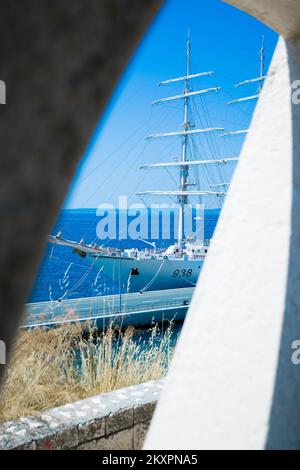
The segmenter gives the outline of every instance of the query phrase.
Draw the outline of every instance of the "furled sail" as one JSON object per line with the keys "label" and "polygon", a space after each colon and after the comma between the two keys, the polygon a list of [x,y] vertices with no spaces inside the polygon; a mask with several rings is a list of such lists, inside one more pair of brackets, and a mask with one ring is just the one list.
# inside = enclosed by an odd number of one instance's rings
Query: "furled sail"
{"label": "furled sail", "polygon": [[233,135],[246,134],[248,133],[248,129],[244,129],[246,130],[229,131],[225,132],[226,133],[221,134],[221,138],[222,137]]}
{"label": "furled sail", "polygon": [[220,87],[210,87],[212,88],[202,89],[202,90],[186,92],[181,94],[169,97],[158,99],[152,102],[153,105],[156,104],[163,102],[166,102],[175,100],[182,99],[193,96],[198,95],[199,95],[215,91],[218,91],[222,88]]}
{"label": "furled sail", "polygon": [[197,165],[206,165],[215,164],[219,165],[226,164],[230,162],[238,161],[239,157],[230,157],[228,158],[219,159],[199,160],[191,160],[183,162],[169,162],[163,163],[145,164],[140,167],[140,169],[165,168],[176,167],[181,167]]}
{"label": "furled sail", "polygon": [[185,76],[172,79],[165,80],[159,83],[159,85],[163,85],[181,81],[185,81],[191,79],[204,76],[212,76],[214,72],[210,71],[206,72],[202,72],[194,74],[185,75]]}
{"label": "furled sail", "polygon": [[202,128],[204,129],[199,129],[187,130],[163,133],[156,134],[152,134],[146,137],[147,140],[163,137],[181,136],[185,136],[193,134],[207,133],[211,132],[220,131],[224,131],[224,128]]}
{"label": "furled sail", "polygon": [[161,195],[188,196],[215,196],[219,197],[221,196],[225,196],[226,194],[225,192],[207,191],[191,191],[177,190],[171,191],[173,190],[169,191],[145,191],[137,193],[138,196],[157,195]]}

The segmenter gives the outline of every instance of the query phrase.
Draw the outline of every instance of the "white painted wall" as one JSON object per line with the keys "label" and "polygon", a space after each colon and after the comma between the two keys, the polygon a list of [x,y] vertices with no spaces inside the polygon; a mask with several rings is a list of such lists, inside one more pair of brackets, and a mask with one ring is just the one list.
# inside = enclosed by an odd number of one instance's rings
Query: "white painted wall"
{"label": "white painted wall", "polygon": [[291,341],[300,337],[300,105],[292,105],[290,79],[300,78],[300,40],[287,43],[280,39],[263,92],[259,101],[228,196],[178,345],[165,388],[158,405],[146,442],[146,449],[233,449],[300,448],[300,368],[291,363]]}

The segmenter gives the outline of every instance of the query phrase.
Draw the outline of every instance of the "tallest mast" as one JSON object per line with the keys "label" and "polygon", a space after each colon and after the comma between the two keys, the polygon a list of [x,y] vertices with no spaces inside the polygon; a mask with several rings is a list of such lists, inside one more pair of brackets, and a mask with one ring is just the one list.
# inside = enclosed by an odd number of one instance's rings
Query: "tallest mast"
{"label": "tallest mast", "polygon": [[[183,131],[188,132],[190,128],[190,124],[188,116],[189,98],[189,79],[190,57],[190,33],[188,29],[188,34],[186,48],[186,75],[184,83],[184,112]],[[183,242],[184,234],[184,214],[185,206],[188,201],[188,196],[182,194],[179,198],[179,214],[178,237],[178,244],[180,248]],[[180,191],[187,191],[188,177],[188,165],[183,165],[185,166],[181,166],[180,175]],[[182,139],[182,155],[181,162],[183,163],[187,161],[187,151],[188,135],[189,134],[185,133]]]}
{"label": "tallest mast", "polygon": [[225,164],[229,161],[236,160],[236,158],[232,158],[219,160],[195,160],[191,161],[187,158],[188,148],[188,137],[191,135],[199,135],[225,130],[222,128],[216,127],[198,128],[194,128],[189,119],[189,98],[198,96],[212,92],[220,91],[220,87],[212,87],[193,91],[190,87],[190,81],[196,78],[213,75],[212,71],[190,74],[190,35],[188,30],[186,49],[186,72],[184,76],[173,78],[160,82],[160,85],[167,85],[180,82],[184,83],[183,93],[163,98],[157,99],[151,104],[155,105],[161,103],[172,102],[175,100],[184,100],[184,117],[181,129],[174,132],[167,132],[152,134],[146,137],[146,139],[167,138],[180,137],[182,140],[182,148],[181,157],[178,161],[170,163],[161,163],[144,165],[140,168],[171,167],[180,167],[180,184],[177,190],[165,191],[145,191],[137,193],[139,196],[158,195],[162,195],[177,196],[179,205],[178,242],[178,246],[182,247],[184,236],[184,217],[185,207],[188,202],[188,196],[210,196],[217,197],[224,196],[225,193],[218,191],[189,191],[188,188],[189,165]]}

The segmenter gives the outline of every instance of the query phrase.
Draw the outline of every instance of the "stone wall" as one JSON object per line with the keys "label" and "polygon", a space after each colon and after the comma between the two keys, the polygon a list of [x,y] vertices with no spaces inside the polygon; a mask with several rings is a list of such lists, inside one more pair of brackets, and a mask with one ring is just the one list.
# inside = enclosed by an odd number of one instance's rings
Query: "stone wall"
{"label": "stone wall", "polygon": [[163,385],[163,379],[125,388],[68,404],[48,411],[37,416],[23,417],[0,425],[0,450],[7,450],[17,449],[22,450],[61,450],[65,449],[88,450],[122,450],[141,449],[161,389]]}

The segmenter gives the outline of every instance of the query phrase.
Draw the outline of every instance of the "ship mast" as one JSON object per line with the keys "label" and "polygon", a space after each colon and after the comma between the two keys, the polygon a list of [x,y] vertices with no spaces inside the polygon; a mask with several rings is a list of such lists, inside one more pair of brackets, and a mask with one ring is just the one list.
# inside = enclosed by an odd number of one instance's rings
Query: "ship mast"
{"label": "ship mast", "polygon": [[190,74],[190,33],[188,32],[186,47],[186,66],[185,75],[183,76],[162,81],[159,85],[167,85],[180,82],[184,82],[183,93],[173,96],[157,99],[151,103],[154,105],[182,99],[184,104],[184,108],[183,123],[180,130],[172,132],[155,133],[145,137],[150,140],[159,138],[180,137],[182,141],[181,158],[174,162],[145,164],[140,167],[142,169],[169,168],[178,167],[180,171],[180,176],[179,187],[177,190],[147,191],[138,192],[137,195],[141,197],[146,196],[176,196],[179,203],[178,243],[178,247],[182,247],[184,239],[184,212],[189,196],[206,196],[219,198],[226,196],[226,191],[221,190],[188,190],[190,185],[188,181],[189,173],[189,166],[200,165],[225,165],[231,162],[237,161],[239,157],[234,157],[200,160],[188,160],[188,139],[191,136],[224,131],[224,128],[217,127],[201,128],[195,128],[189,118],[189,98],[213,92],[217,92],[222,88],[218,87],[211,87],[194,91],[190,86],[190,81],[196,78],[213,75],[212,71]]}
{"label": "ship mast", "polygon": [[[186,78],[184,82],[184,114],[183,129],[186,133],[191,127],[188,117],[189,105],[189,77],[190,55],[190,34],[188,29],[188,34],[186,48]],[[188,195],[182,195],[178,197],[179,201],[179,213],[178,236],[178,246],[181,247],[182,245],[184,234],[184,214],[185,206],[188,202]],[[188,177],[189,169],[188,165],[182,165],[180,168],[180,191],[186,191],[187,189]],[[190,134],[185,134],[182,139],[182,155],[181,162],[184,163],[187,161],[187,155],[188,135]]]}
{"label": "ship mast", "polygon": [[[233,86],[236,88],[245,85],[257,82],[259,83],[257,91],[255,95],[248,96],[239,98],[228,102],[227,104],[230,105],[247,101],[258,99],[261,93],[263,88],[264,80],[267,77],[264,73],[265,63],[265,57],[264,36],[262,36],[261,47],[259,52],[260,58],[260,73],[259,77],[254,78],[243,81],[238,83]],[[224,132],[221,136],[222,137],[243,134],[248,134],[248,128],[243,130],[231,131]]]}

